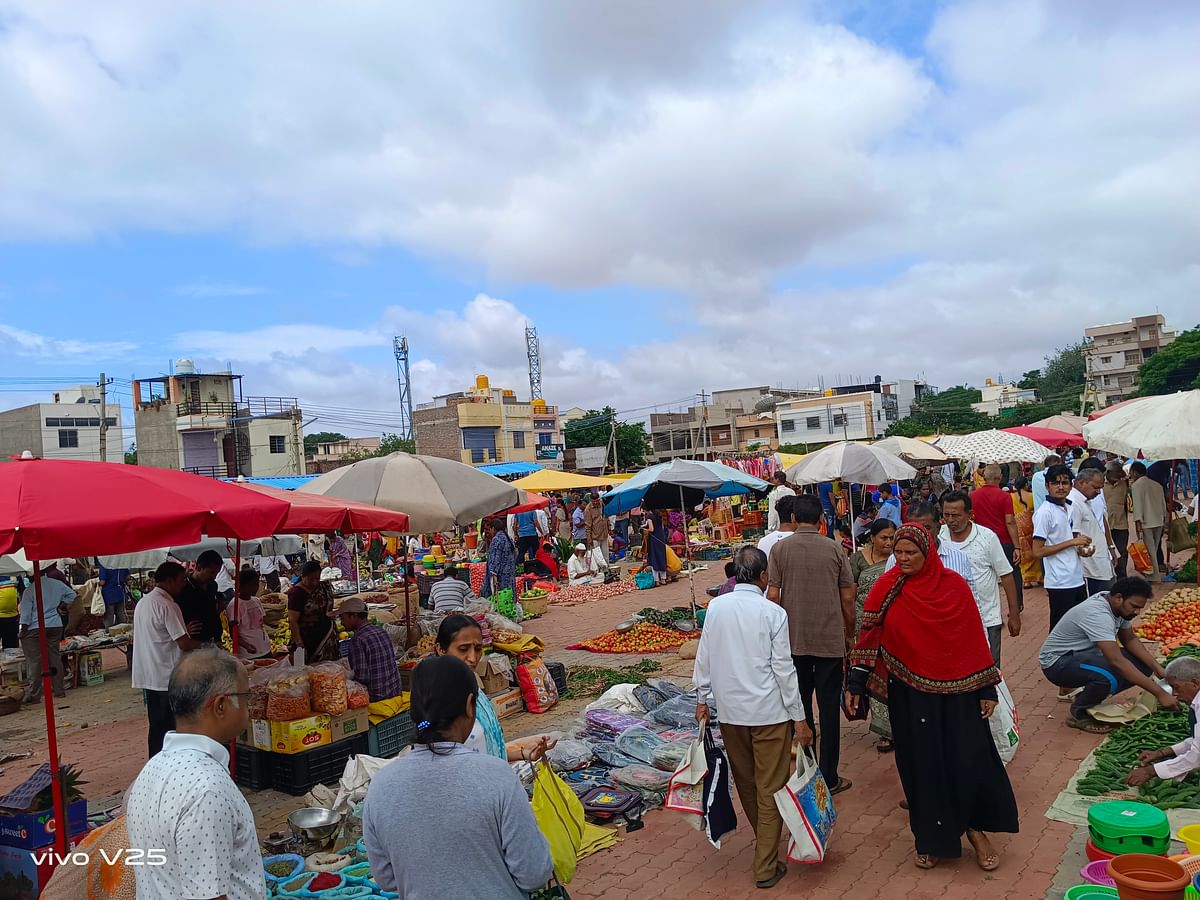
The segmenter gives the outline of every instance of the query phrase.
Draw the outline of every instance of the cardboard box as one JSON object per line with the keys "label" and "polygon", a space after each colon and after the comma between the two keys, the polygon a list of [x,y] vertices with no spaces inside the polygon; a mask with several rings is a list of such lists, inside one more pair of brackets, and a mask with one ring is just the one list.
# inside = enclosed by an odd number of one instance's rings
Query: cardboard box
{"label": "cardboard box", "polygon": [[504,719],[516,715],[524,710],[524,703],[520,689],[514,688],[509,690],[488,695],[496,713],[498,719]]}
{"label": "cardboard box", "polygon": [[[56,828],[52,810],[47,809],[36,812],[0,814],[0,843],[8,847],[28,850],[48,846],[54,842]],[[87,831],[87,799],[79,799],[67,805],[67,816],[70,827],[70,834],[77,835]]]}
{"label": "cardboard box", "polygon": [[104,680],[103,665],[103,659],[101,653],[97,651],[80,652],[78,665],[79,675],[79,685],[84,686],[97,686],[103,684]]}
{"label": "cardboard box", "polygon": [[287,722],[278,722],[266,720],[252,720],[251,727],[253,746],[257,749],[286,754],[298,753],[332,743],[332,735],[329,715],[319,714],[305,718]]}
{"label": "cardboard box", "polygon": [[366,706],[358,709],[349,709],[343,715],[330,717],[331,741],[335,743],[343,740],[367,734],[369,725],[369,714]]}
{"label": "cardboard box", "polygon": [[490,695],[508,690],[510,686],[508,672],[496,658],[493,653],[482,657],[477,666],[476,673],[481,683],[485,694]]}

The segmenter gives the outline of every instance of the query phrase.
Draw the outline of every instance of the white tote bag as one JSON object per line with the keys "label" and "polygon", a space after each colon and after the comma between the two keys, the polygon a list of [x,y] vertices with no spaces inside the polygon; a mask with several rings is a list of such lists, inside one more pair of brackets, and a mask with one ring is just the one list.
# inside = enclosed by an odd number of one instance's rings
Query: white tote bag
{"label": "white tote bag", "polygon": [[808,748],[801,748],[797,754],[797,769],[783,788],[775,793],[774,799],[791,836],[787,848],[788,862],[817,863],[823,861],[836,815],[831,794]]}
{"label": "white tote bag", "polygon": [[1020,739],[1016,706],[1005,682],[1001,680],[997,686],[998,701],[997,706],[989,720],[989,726],[1001,760],[1007,766],[1014,756]]}

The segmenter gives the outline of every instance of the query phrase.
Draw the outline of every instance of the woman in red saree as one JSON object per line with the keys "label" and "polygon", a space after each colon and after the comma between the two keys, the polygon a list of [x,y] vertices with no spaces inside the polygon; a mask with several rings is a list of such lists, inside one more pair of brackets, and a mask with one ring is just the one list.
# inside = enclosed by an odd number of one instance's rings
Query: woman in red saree
{"label": "woman in red saree", "polygon": [[980,614],[966,581],[943,566],[925,529],[909,524],[897,529],[892,546],[897,565],[877,580],[867,599],[859,641],[852,652],[846,704],[852,713],[868,694],[889,707],[897,767],[908,804],[918,868],[932,868],[940,859],[961,857],[964,832],[974,848],[979,866],[988,872],[999,866],[999,858],[985,832],[1017,832],[1018,816],[1012,788],[993,741],[987,720],[995,709],[1000,675],[992,660]]}

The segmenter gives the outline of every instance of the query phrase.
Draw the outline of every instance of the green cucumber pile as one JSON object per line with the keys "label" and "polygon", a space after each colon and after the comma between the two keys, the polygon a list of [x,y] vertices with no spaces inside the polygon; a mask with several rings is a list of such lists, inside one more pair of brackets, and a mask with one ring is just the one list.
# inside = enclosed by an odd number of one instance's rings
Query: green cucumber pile
{"label": "green cucumber pile", "polygon": [[1193,644],[1184,644],[1169,652],[1166,658],[1167,663],[1182,656],[1187,656],[1200,658],[1200,646]]}
{"label": "green cucumber pile", "polygon": [[[1162,749],[1179,742],[1189,736],[1187,710],[1159,711],[1115,730],[1094,753],[1095,767],[1077,782],[1077,791],[1083,796],[1098,796],[1113,791],[1127,791],[1126,778],[1137,765],[1137,757],[1142,751]],[[1140,800],[1165,810],[1186,807],[1200,808],[1200,773],[1193,773],[1182,781],[1152,778],[1138,789]]]}

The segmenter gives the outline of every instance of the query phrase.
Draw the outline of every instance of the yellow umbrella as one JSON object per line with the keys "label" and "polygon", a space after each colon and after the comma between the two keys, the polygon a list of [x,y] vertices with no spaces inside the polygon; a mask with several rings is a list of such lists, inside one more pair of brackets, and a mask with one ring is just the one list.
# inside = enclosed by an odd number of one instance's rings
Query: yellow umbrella
{"label": "yellow umbrella", "polygon": [[794,454],[782,452],[775,452],[780,466],[783,470],[787,470],[804,458],[808,454]]}
{"label": "yellow umbrella", "polygon": [[617,480],[609,476],[595,477],[546,469],[542,469],[512,482],[513,486],[529,491],[539,492],[572,490],[604,487],[612,484]]}

